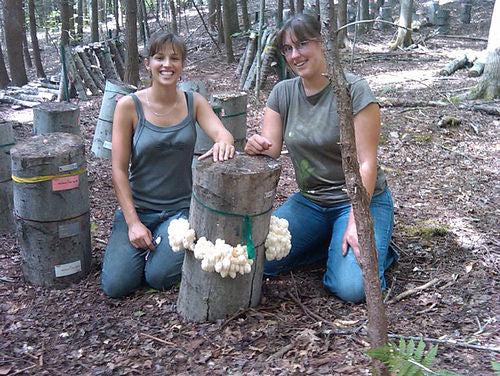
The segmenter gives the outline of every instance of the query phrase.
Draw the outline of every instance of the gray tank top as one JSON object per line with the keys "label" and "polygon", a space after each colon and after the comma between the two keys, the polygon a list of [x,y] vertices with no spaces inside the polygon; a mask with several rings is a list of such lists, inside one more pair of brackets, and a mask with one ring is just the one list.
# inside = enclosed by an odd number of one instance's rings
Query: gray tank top
{"label": "gray tank top", "polygon": [[137,126],[133,135],[131,148],[131,160],[129,172],[129,179],[134,203],[137,209],[166,210],[177,210],[189,207],[191,197],[192,181],[192,172],[191,167],[196,137],[193,103],[193,93],[185,92],[188,110],[187,116],[179,123],[168,126],[158,126],[146,120],[143,111],[140,101],[134,93],[130,94],[135,102],[138,119]]}

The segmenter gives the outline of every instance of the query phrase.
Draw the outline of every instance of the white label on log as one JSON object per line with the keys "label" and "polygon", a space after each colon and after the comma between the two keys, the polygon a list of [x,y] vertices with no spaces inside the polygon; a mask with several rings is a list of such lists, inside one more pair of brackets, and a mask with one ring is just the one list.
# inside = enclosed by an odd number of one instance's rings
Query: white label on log
{"label": "white label on log", "polygon": [[103,148],[110,150],[112,149],[112,143],[109,141],[104,141],[103,144]]}
{"label": "white label on log", "polygon": [[80,229],[79,222],[72,222],[70,223],[59,224],[58,226],[58,230],[59,238],[64,238],[74,236],[79,234],[80,233]]}
{"label": "white label on log", "polygon": [[269,198],[274,197],[275,193],[276,193],[276,189],[272,189],[274,190],[269,191],[264,194],[264,198],[267,198],[265,199]]}
{"label": "white label on log", "polygon": [[64,172],[74,170],[78,168],[77,164],[76,162],[71,164],[60,166],[59,167],[59,172]]}
{"label": "white label on log", "polygon": [[79,260],[74,262],[65,264],[57,265],[54,266],[55,274],[56,277],[62,277],[74,274],[79,272],[82,270],[81,265],[81,261]]}

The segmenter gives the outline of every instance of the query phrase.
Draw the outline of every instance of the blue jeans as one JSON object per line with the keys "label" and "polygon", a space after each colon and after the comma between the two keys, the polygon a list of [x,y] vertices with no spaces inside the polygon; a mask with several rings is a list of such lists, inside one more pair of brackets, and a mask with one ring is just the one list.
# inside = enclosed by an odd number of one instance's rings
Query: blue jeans
{"label": "blue jeans", "polygon": [[[312,202],[299,193],[295,193],[282,205],[273,212],[274,216],[288,219],[292,246],[288,256],[278,261],[265,261],[264,268],[264,274],[274,275],[301,265],[313,263],[326,258],[326,270],[323,276],[323,283],[330,291],[345,301],[358,302],[362,301],[365,297],[360,267],[350,246],[346,255],[342,256],[341,247],[342,240],[346,227],[351,204],[347,203],[332,207],[323,207]],[[370,211],[374,224],[374,234],[381,288],[385,289],[384,272],[392,262],[399,257],[389,245],[392,234],[394,211],[390,192],[387,188],[384,192],[372,197],[370,204]]]}
{"label": "blue jeans", "polygon": [[113,227],[103,259],[101,282],[102,288],[106,295],[113,297],[119,297],[127,295],[142,286],[144,282],[156,289],[168,288],[180,281],[182,265],[185,251],[173,252],[168,241],[167,229],[171,220],[179,217],[188,218],[188,209],[183,209],[175,212],[144,210],[136,211],[141,222],[153,233],[153,240],[161,235],[161,242],[155,246],[155,250],[148,253],[144,250],[135,248],[130,242],[128,236],[128,228],[120,207],[115,212]]}

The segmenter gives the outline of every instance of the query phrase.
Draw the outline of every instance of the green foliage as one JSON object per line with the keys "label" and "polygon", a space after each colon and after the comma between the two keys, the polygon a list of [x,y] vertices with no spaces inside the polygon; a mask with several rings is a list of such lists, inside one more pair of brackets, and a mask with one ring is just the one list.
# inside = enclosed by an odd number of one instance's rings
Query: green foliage
{"label": "green foliage", "polygon": [[388,85],[386,86],[381,89],[381,93],[384,94],[386,94],[388,92],[392,92],[396,90],[396,86],[394,85]]}
{"label": "green foliage", "polygon": [[382,361],[388,367],[390,371],[396,372],[395,376],[425,376],[430,375],[453,376],[460,376],[452,371],[442,370],[432,370],[430,367],[436,356],[438,347],[437,345],[433,346],[425,354],[425,345],[422,339],[416,344],[411,338],[407,344],[402,337],[397,345],[394,341],[389,341],[389,344],[368,350],[367,354],[373,358]]}
{"label": "green foliage", "polygon": [[500,375],[500,362],[491,361],[491,364],[493,369],[495,373],[495,375]]}
{"label": "green foliage", "polygon": [[405,230],[406,234],[411,237],[422,237],[428,239],[435,236],[445,236],[449,231],[447,227],[443,225],[438,221],[434,220],[426,220],[421,222],[418,224],[405,226]]}

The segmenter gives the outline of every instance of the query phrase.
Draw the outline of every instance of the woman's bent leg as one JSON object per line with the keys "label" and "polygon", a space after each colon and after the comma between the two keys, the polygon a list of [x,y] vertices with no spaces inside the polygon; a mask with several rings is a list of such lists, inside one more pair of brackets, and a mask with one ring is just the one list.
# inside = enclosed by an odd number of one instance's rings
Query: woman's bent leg
{"label": "woman's bent leg", "polygon": [[121,297],[129,294],[141,286],[143,278],[144,262],[145,262],[143,252],[133,247],[128,238],[128,228],[120,208],[115,211],[113,227],[106,249],[103,259],[101,279],[102,288],[105,294],[111,297]]}
{"label": "woman's bent leg", "polygon": [[299,193],[295,193],[284,203],[274,211],[272,215],[281,218],[287,219],[289,224],[289,230],[291,234],[291,249],[289,254],[280,260],[264,261],[264,274],[271,275],[275,275],[281,272],[289,270],[297,266],[312,263],[322,259],[326,258],[328,246],[331,235],[331,225],[320,207],[305,198]]}
{"label": "woman's bent leg", "polygon": [[[323,277],[323,282],[328,289],[340,298],[346,301],[357,302],[364,300],[365,296],[362,279],[361,270],[357,261],[351,248],[349,247],[346,255],[343,256],[341,250],[341,243],[347,223],[350,205],[346,205],[339,211],[339,215],[333,225],[333,231],[325,273]],[[385,290],[385,283],[384,272],[387,268],[397,257],[389,248],[390,239],[392,234],[393,222],[393,205],[389,189],[372,198],[370,205],[370,212],[374,222],[374,229],[375,247],[377,251],[377,259],[380,281],[382,290]]]}
{"label": "woman's bent leg", "polygon": [[184,250],[174,252],[169,243],[167,230],[170,223],[173,219],[180,218],[187,218],[188,214],[188,210],[182,210],[162,221],[153,231],[153,239],[161,238],[160,242],[155,245],[156,249],[150,253],[146,262],[145,271],[145,278],[148,285],[156,289],[164,289],[169,288],[180,281],[181,275],[181,271],[184,258]]}

